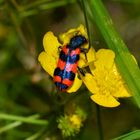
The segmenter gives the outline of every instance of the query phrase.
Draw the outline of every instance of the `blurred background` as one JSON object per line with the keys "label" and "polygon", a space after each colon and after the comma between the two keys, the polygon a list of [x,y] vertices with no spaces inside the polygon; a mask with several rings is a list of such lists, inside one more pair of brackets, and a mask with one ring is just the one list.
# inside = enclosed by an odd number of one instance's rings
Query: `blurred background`
{"label": "blurred background", "polygon": [[[48,31],[53,31],[55,35],[57,35],[68,30],[68,29],[78,27],[80,23],[85,24],[83,12],[79,3],[74,0],[7,0],[0,0],[0,112],[10,114],[21,116],[29,116],[33,114],[40,114],[43,119],[50,120],[49,127],[31,124],[23,124],[7,131],[1,132],[0,130],[0,139],[5,140],[25,140],[23,139],[32,140],[27,138],[43,129],[42,134],[36,139],[41,140],[64,140],[62,139],[71,140],[98,140],[99,138],[96,105],[90,100],[88,90],[83,86],[79,89],[77,93],[58,95],[51,77],[42,69],[38,61],[38,55],[43,49],[42,41],[44,34]],[[139,65],[140,61],[140,0],[103,0],[104,4],[108,10],[118,31],[127,45],[130,51],[135,57]],[[108,108],[100,107],[100,114],[103,132],[103,136],[105,140],[109,140],[130,131],[140,128],[140,112],[136,106],[132,103],[130,99],[122,99],[120,107],[114,108]],[[73,137],[63,137],[59,128],[58,130],[58,118],[73,108],[68,105],[73,104],[84,109],[87,114],[87,116],[83,123],[79,133],[78,133]],[[92,43],[96,50],[100,48],[107,48],[107,47],[102,36],[94,23],[90,23],[90,31],[93,36]],[[11,122],[9,121],[0,119],[0,129]]]}

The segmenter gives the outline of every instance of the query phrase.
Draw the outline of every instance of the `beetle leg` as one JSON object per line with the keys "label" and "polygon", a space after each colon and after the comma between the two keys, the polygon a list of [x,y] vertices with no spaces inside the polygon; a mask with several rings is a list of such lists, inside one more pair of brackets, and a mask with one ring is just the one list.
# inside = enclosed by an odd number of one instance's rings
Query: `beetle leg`
{"label": "beetle leg", "polygon": [[90,49],[82,48],[81,47],[81,52],[84,53],[86,60],[87,62],[87,54],[89,50]]}
{"label": "beetle leg", "polygon": [[82,68],[78,67],[78,71],[84,76],[85,76],[85,73]]}
{"label": "beetle leg", "polygon": [[86,61],[88,61],[87,57],[87,53],[84,53]]}

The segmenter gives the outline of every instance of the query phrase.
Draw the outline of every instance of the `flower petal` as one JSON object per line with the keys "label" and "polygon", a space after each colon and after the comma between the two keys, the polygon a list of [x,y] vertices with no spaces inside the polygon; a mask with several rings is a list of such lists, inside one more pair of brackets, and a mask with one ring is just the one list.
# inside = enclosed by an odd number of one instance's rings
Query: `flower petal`
{"label": "flower petal", "polygon": [[87,33],[87,31],[85,27],[81,24],[80,25],[77,29],[81,34],[87,38],[88,38]]}
{"label": "flower petal", "polygon": [[129,97],[133,96],[131,95],[129,90],[126,84],[125,83],[125,82],[118,71],[116,66],[114,63],[112,70],[112,71],[114,75],[114,78],[115,76],[117,80],[118,78],[118,83],[119,87],[117,91],[116,89],[116,92],[112,93],[113,96],[119,98],[125,97]]}
{"label": "flower petal", "polygon": [[81,81],[78,77],[78,74],[76,74],[75,79],[73,85],[66,91],[69,93],[75,92],[79,89],[82,84],[82,79]]}
{"label": "flower petal", "polygon": [[96,53],[96,57],[97,61],[95,61],[95,66],[97,69],[101,67],[104,67],[106,69],[110,69],[114,63],[115,54],[112,50],[106,49],[101,49]]}
{"label": "flower petal", "polygon": [[116,97],[117,98],[131,97],[132,95],[129,93],[126,85],[122,85],[117,92],[113,93],[112,92],[112,96]]}
{"label": "flower petal", "polygon": [[75,128],[80,129],[81,125],[82,125],[82,121],[80,117],[78,115],[74,114],[73,115],[69,117],[70,121]]}
{"label": "flower petal", "polygon": [[94,94],[96,95],[92,95],[91,98],[93,101],[102,106],[107,107],[116,107],[120,105],[120,104],[113,96],[109,95],[108,95]]}
{"label": "flower petal", "polygon": [[86,37],[87,39],[87,34],[86,30],[82,24],[77,28],[74,28],[69,30],[66,32],[59,35],[60,40],[64,43],[62,44],[68,44],[71,38],[76,35],[82,35]]}
{"label": "flower petal", "polygon": [[54,69],[56,68],[57,60],[51,55],[49,55],[45,52],[41,52],[39,55],[38,59],[41,64],[41,65],[46,72],[48,72],[53,78]]}
{"label": "flower petal", "polygon": [[49,54],[55,57],[58,57],[58,47],[61,46],[62,46],[58,41],[57,37],[55,36],[54,36],[53,32],[50,31],[46,33],[43,39],[43,44],[45,51],[45,53],[46,51],[48,55]]}
{"label": "flower petal", "polygon": [[80,68],[85,67],[91,62],[95,61],[95,49],[94,51],[93,47],[91,47],[88,52],[87,54],[86,52],[87,60],[86,59],[85,54],[83,53],[80,54],[80,59],[78,63],[78,65]]}
{"label": "flower petal", "polygon": [[95,80],[94,81],[94,77],[89,73],[86,73],[85,76],[84,75],[83,77],[81,73],[80,76],[82,80],[90,92],[94,94],[97,93],[99,93],[99,89]]}

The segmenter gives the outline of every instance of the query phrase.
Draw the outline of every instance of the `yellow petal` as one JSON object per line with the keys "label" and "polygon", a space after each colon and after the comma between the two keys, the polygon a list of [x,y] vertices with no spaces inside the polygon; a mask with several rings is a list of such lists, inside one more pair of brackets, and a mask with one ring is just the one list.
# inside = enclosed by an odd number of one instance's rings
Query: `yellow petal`
{"label": "yellow petal", "polygon": [[71,29],[67,32],[63,33],[59,35],[59,39],[64,43],[62,44],[68,44],[69,43],[71,38],[77,34],[77,30],[75,29]]}
{"label": "yellow petal", "polygon": [[119,90],[114,93],[112,93],[112,96],[119,98],[129,97],[133,96],[128,92],[130,90],[128,90],[126,85],[123,85],[118,89]]}
{"label": "yellow petal", "polygon": [[114,74],[114,78],[115,76],[117,80],[118,78],[118,82],[119,86],[118,90],[115,91],[117,92],[112,93],[113,96],[118,98],[125,97],[131,97],[130,91],[129,90],[126,84],[125,83],[125,82],[118,71],[116,66],[114,63],[112,70]]}
{"label": "yellow petal", "polygon": [[80,25],[77,29],[81,34],[87,38],[88,36],[87,35],[87,31],[85,27],[81,24]]}
{"label": "yellow petal", "polygon": [[66,91],[69,93],[75,92],[80,88],[82,84],[82,79],[81,81],[78,77],[78,74],[76,74],[75,79],[73,85]]}
{"label": "yellow petal", "polygon": [[41,52],[39,55],[38,59],[41,64],[41,65],[46,72],[48,72],[52,77],[54,72],[54,71],[56,67],[57,61],[52,55],[49,55],[45,52]]}
{"label": "yellow petal", "polygon": [[[93,47],[91,47],[88,52],[87,54],[86,52],[87,59],[86,61],[85,54],[83,53],[80,54],[80,59],[78,63],[78,65],[80,68],[85,67],[91,62],[95,61],[95,49],[94,51]],[[87,47],[86,46],[86,48],[87,48]]]}
{"label": "yellow petal", "polygon": [[82,35],[86,37],[87,39],[87,34],[86,30],[82,24],[77,28],[74,28],[69,30],[66,32],[59,35],[60,40],[64,43],[62,44],[66,44],[69,43],[70,40],[73,36],[78,35]]}
{"label": "yellow petal", "polygon": [[114,63],[115,54],[112,50],[106,49],[101,49],[96,53],[96,57],[97,61],[95,62],[95,66],[98,67],[104,67],[108,69],[110,69]]}
{"label": "yellow petal", "polygon": [[91,98],[94,102],[102,106],[107,107],[116,107],[120,105],[120,104],[113,96],[109,95],[108,95],[94,94],[96,95],[92,95]]}
{"label": "yellow petal", "polygon": [[49,54],[55,57],[58,57],[58,47],[62,45],[58,42],[58,40],[56,36],[54,36],[53,32],[50,31],[46,33],[43,39],[43,47],[44,45],[45,53],[46,51],[48,55]]}
{"label": "yellow petal", "polygon": [[94,75],[94,72],[95,68],[97,69],[101,69],[99,70],[103,69],[107,69],[107,70],[111,69],[114,63],[114,61],[115,55],[113,51],[108,49],[100,49],[96,54],[96,61],[95,59],[94,63],[90,63],[89,66],[90,69],[92,74]]}
{"label": "yellow petal", "polygon": [[94,79],[94,78],[90,73],[86,73],[85,76],[82,76],[80,73],[80,76],[82,80],[90,92],[94,94],[99,92],[99,89],[97,84],[95,80]]}
{"label": "yellow petal", "polygon": [[75,125],[73,126],[79,129],[80,128],[82,124],[82,120],[81,119],[78,115],[74,114],[70,117],[70,120],[72,124],[73,125]]}

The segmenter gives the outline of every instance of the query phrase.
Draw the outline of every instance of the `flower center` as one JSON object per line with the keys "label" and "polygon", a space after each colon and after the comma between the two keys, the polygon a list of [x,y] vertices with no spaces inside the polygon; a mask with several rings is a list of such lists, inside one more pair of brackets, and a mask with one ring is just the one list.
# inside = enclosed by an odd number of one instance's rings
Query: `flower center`
{"label": "flower center", "polygon": [[96,69],[95,74],[95,76],[98,88],[99,88],[99,93],[103,94],[104,95],[110,95],[117,92],[121,85],[120,78],[119,76],[116,76],[112,69],[110,71],[104,68],[105,69]]}

